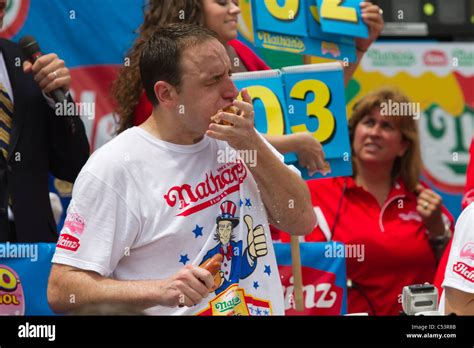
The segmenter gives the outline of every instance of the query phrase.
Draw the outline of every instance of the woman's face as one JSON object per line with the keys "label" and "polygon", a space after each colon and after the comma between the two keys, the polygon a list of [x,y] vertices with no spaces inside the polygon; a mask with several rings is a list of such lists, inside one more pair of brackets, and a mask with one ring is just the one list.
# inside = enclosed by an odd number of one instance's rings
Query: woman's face
{"label": "woman's face", "polygon": [[385,164],[390,171],[396,158],[404,154],[408,147],[408,142],[404,140],[401,132],[394,119],[389,116],[381,116],[379,108],[374,108],[371,113],[366,115],[360,120],[355,129],[353,143],[353,151],[359,165],[370,164]]}
{"label": "woman's face", "polygon": [[202,0],[203,5],[205,26],[218,34],[219,41],[225,44],[230,40],[237,38],[237,30],[238,16],[240,13],[240,9],[238,5],[238,0]]}

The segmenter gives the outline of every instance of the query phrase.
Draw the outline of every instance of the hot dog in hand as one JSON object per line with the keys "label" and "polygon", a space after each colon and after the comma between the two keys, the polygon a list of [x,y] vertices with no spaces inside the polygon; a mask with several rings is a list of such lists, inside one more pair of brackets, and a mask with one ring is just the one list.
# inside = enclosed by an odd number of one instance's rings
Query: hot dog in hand
{"label": "hot dog in hand", "polygon": [[217,112],[217,115],[211,117],[211,119],[214,123],[222,125],[233,125],[233,124],[225,120],[220,119],[218,116],[219,113],[222,112],[237,114],[238,114],[239,110],[236,106],[231,105],[222,110],[219,110],[218,114]]}
{"label": "hot dog in hand", "polygon": [[199,267],[203,268],[207,270],[213,275],[214,279],[214,286],[210,292],[211,292],[218,288],[221,284],[221,278],[222,278],[219,271],[220,271],[221,265],[223,258],[221,254],[216,254],[211,258],[207,260],[199,266]]}

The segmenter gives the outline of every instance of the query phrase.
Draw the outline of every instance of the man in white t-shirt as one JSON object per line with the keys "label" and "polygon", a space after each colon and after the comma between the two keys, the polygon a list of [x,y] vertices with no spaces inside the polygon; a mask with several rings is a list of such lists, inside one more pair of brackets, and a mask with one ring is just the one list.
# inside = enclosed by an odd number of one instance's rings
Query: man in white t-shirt
{"label": "man in white t-shirt", "polygon": [[[224,47],[209,30],[199,26],[171,25],[159,29],[145,45],[140,62],[141,77],[147,95],[154,107],[152,115],[142,126],[129,129],[96,151],[81,172],[75,184],[67,218],[58,242],[48,287],[48,299],[52,309],[58,312],[71,312],[83,306],[104,303],[128,305],[143,310],[148,314],[257,315],[284,314],[283,295],[269,229],[269,222],[296,235],[308,234],[316,223],[307,187],[296,169],[285,166],[282,157],[255,130],[251,100],[246,90],[242,91],[243,101],[235,101],[238,91],[230,78],[232,65]],[[198,266],[218,252],[223,256],[219,283],[214,286],[214,279],[210,272]],[[220,112],[232,105],[240,109],[237,114]],[[237,149],[238,156],[226,156]],[[255,159],[245,164],[244,158]]]}
{"label": "man in white t-shirt", "polygon": [[447,265],[444,280],[442,285],[444,289],[442,301],[440,301],[440,307],[442,307],[444,297],[444,308],[440,308],[447,315],[454,313],[458,315],[474,315],[474,202],[465,208],[459,217],[455,227],[455,231]]}

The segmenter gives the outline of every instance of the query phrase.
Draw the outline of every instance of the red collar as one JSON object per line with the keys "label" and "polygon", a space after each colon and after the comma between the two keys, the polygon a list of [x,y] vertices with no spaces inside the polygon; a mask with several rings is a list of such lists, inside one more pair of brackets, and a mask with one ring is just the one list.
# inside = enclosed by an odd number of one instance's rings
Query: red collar
{"label": "red collar", "polygon": [[[392,188],[389,193],[387,200],[394,196],[404,195],[408,195],[409,193],[407,190],[405,183],[400,179],[402,178],[397,178],[392,186]],[[361,190],[368,193],[363,187],[358,185],[353,177],[340,177],[336,179],[341,188],[346,184],[346,189],[351,190]]]}

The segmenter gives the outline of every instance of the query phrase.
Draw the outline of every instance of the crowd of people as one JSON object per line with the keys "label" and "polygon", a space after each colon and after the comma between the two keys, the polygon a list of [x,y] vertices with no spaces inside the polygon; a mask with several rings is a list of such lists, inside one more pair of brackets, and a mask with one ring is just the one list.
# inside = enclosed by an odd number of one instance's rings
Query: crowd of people
{"label": "crowd of people", "polygon": [[[150,0],[136,41],[128,53],[130,65],[122,68],[112,88],[119,118],[118,135],[89,156],[84,127],[79,117],[55,118],[49,95],[55,88],[69,89],[70,73],[56,54],[43,56],[33,64],[25,62],[23,74],[8,74],[5,81],[0,78],[4,114],[0,114],[0,209],[0,237],[2,241],[50,242],[58,239],[47,193],[47,171],[74,183],[73,195],[55,253],[48,288],[48,300],[53,310],[64,314],[97,305],[119,305],[149,314],[249,314],[284,315],[284,306],[273,242],[289,242],[291,235],[300,235],[306,242],[338,241],[348,245],[365,245],[365,259],[347,258],[348,312],[376,315],[398,315],[402,311],[400,296],[405,285],[435,283],[442,292],[440,310],[447,313],[474,314],[474,267],[474,234],[469,230],[473,223],[474,163],[469,164],[464,210],[456,224],[438,194],[419,178],[422,164],[416,117],[381,115],[383,103],[408,103],[408,98],[392,87],[383,87],[364,96],[354,106],[349,122],[353,176],[303,181],[296,167],[284,164],[282,153],[296,152],[299,164],[311,173],[325,170],[323,146],[309,133],[274,136],[261,135],[255,130],[253,104],[247,90],[240,91],[243,101],[235,100],[239,92],[230,78],[233,73],[270,69],[268,65],[236,37],[239,8],[237,0]],[[343,69],[346,85],[371,44],[378,38],[385,24],[379,6],[366,2],[361,5],[363,19],[369,29],[368,39],[356,39],[357,61]],[[220,163],[217,155],[230,149],[256,152],[258,166],[243,161]],[[16,44],[0,40],[7,72],[10,55],[19,54]],[[215,275],[201,266],[217,255],[221,255],[220,269]],[[30,117],[25,103],[35,103],[43,116]],[[33,218],[22,217],[30,203],[40,207]],[[29,189],[24,187],[26,168],[35,168]],[[25,96],[13,88],[21,83],[33,91]],[[36,194],[33,201],[22,196],[24,188]],[[230,300],[244,305],[222,308]],[[20,151],[24,160],[15,163],[15,152]],[[27,154],[40,148],[41,157]],[[20,133],[21,122],[29,125]]]}

